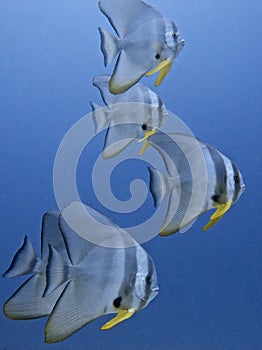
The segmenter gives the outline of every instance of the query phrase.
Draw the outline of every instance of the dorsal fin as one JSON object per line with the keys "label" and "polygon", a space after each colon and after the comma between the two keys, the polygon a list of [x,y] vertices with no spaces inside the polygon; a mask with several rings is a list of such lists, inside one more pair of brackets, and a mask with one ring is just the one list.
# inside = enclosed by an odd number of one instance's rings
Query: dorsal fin
{"label": "dorsal fin", "polygon": [[43,215],[42,223],[41,240],[41,247],[42,257],[43,261],[47,262],[49,255],[49,245],[55,248],[60,254],[64,260],[68,260],[67,250],[63,236],[60,229],[58,220],[59,218],[60,212],[56,211],[49,211]]}
{"label": "dorsal fin", "polygon": [[99,0],[99,7],[100,9],[108,19],[118,36],[122,38],[127,34],[128,29],[132,23],[136,22],[139,16],[141,20],[141,15],[150,15],[152,19],[157,16],[161,16],[161,14],[155,9],[141,0],[124,1],[122,0],[110,0],[112,1],[104,0]]}

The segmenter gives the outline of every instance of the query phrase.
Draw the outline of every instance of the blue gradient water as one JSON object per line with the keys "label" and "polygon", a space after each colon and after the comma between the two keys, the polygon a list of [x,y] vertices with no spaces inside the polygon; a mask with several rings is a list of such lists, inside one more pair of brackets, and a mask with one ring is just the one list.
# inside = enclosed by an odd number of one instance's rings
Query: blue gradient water
{"label": "blue gradient water", "polygon": [[[181,1],[153,0],[149,2],[175,20],[186,43],[171,72],[157,90],[169,110],[181,117],[199,138],[214,145],[236,163],[243,174],[247,188],[244,194],[220,222],[207,232],[201,232],[211,213],[203,215],[186,234],[154,239],[144,245],[156,263],[160,288],[159,296],[145,309],[107,333],[98,330],[105,321],[107,317],[93,322],[62,343],[49,346],[43,342],[44,319],[29,321],[10,321],[1,312],[0,349],[40,350],[49,348],[62,350],[77,349],[126,349],[233,350],[262,349],[262,292],[261,179],[262,159],[261,154],[262,70],[261,27],[262,5],[260,0]],[[52,169],[57,148],[66,131],[79,119],[90,111],[89,101],[100,101],[97,91],[90,83],[94,75],[112,71],[112,66],[105,70],[99,47],[98,25],[109,28],[106,20],[97,8],[97,1],[74,1],[2,0],[0,4],[0,40],[1,172],[1,240],[0,263],[3,273],[26,233],[39,251],[41,217],[45,211],[57,208],[52,188]],[[78,168],[86,171],[87,189],[83,172],[79,176],[79,185],[87,202],[99,208],[95,198],[88,190],[89,174],[86,156]],[[1,278],[0,295],[1,305],[10,296],[24,279],[5,280]],[[124,200],[130,195],[124,179],[135,166],[131,164],[120,175],[117,170],[114,176],[121,176],[121,187],[115,192],[119,199]],[[89,156],[90,163],[102,145],[100,138]],[[142,80],[153,89],[154,77]],[[152,203],[149,199],[146,203],[148,211],[152,211]],[[124,224],[122,216],[118,223]],[[142,168],[142,177],[146,176]]]}

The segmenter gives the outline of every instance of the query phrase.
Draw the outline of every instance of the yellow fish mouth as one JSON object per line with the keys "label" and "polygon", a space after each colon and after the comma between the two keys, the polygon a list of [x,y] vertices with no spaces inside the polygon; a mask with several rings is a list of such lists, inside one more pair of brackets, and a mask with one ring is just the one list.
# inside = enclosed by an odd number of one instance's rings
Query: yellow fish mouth
{"label": "yellow fish mouth", "polygon": [[171,59],[166,59],[162,61],[161,61],[156,68],[150,71],[145,74],[146,76],[150,76],[158,72],[159,72],[159,74],[155,82],[155,85],[156,87],[160,85],[171,69],[173,63]]}
{"label": "yellow fish mouth", "polygon": [[206,231],[220,220],[224,215],[230,208],[232,206],[232,202],[227,202],[223,204],[219,204],[215,212],[210,218],[210,220],[207,225],[203,228],[203,231]]}

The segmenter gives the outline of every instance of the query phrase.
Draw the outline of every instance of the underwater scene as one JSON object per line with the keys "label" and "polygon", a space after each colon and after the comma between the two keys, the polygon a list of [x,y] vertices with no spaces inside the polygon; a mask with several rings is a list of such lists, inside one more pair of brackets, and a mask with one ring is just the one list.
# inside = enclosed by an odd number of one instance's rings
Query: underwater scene
{"label": "underwater scene", "polygon": [[139,0],[17,1],[0,1],[0,41],[2,50],[0,55],[1,155],[1,224],[2,239],[0,259],[1,274],[0,283],[1,314],[0,350],[85,349],[106,349],[249,350],[262,350],[262,245],[260,208],[262,165],[261,139],[262,131],[262,70],[261,27],[262,5],[259,0],[245,1]]}

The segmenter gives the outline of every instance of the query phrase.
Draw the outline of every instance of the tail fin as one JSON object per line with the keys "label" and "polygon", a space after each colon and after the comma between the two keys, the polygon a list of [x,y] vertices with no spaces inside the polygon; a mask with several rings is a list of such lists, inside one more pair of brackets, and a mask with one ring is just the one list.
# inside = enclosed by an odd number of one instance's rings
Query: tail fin
{"label": "tail fin", "polygon": [[150,184],[149,182],[150,191],[153,197],[155,207],[158,207],[161,202],[167,194],[168,193],[170,192],[172,188],[171,179],[166,176],[159,171],[151,167],[148,167],[150,178]]}
{"label": "tail fin", "polygon": [[97,133],[101,131],[105,128],[109,121],[108,112],[106,108],[107,107],[102,107],[96,103],[90,102],[92,110],[92,112],[93,122],[95,126],[95,133]]}
{"label": "tail fin", "polygon": [[[56,287],[51,290],[48,289],[49,294],[45,297],[44,293],[47,288],[46,269],[46,263],[37,257],[34,249],[30,241],[26,235],[24,241],[20,249],[16,253],[8,270],[4,273],[3,277],[12,277],[19,276],[31,273],[35,274],[24,282],[8,300],[4,305],[3,310],[6,316],[11,319],[21,320],[32,319],[42,317],[49,315],[52,311],[65,286],[64,284],[57,282]],[[62,258],[59,253],[60,258]]]}
{"label": "tail fin", "polygon": [[108,66],[113,60],[116,56],[119,51],[118,43],[118,39],[114,36],[105,30],[101,28],[99,28],[100,35],[101,41],[101,50],[104,56],[104,62],[105,66]]}
{"label": "tail fin", "polygon": [[32,244],[27,236],[25,236],[22,246],[19,249],[14,256],[12,261],[9,267],[5,273],[4,272],[3,277],[16,277],[36,272],[33,270],[36,266],[38,259],[36,253]]}

